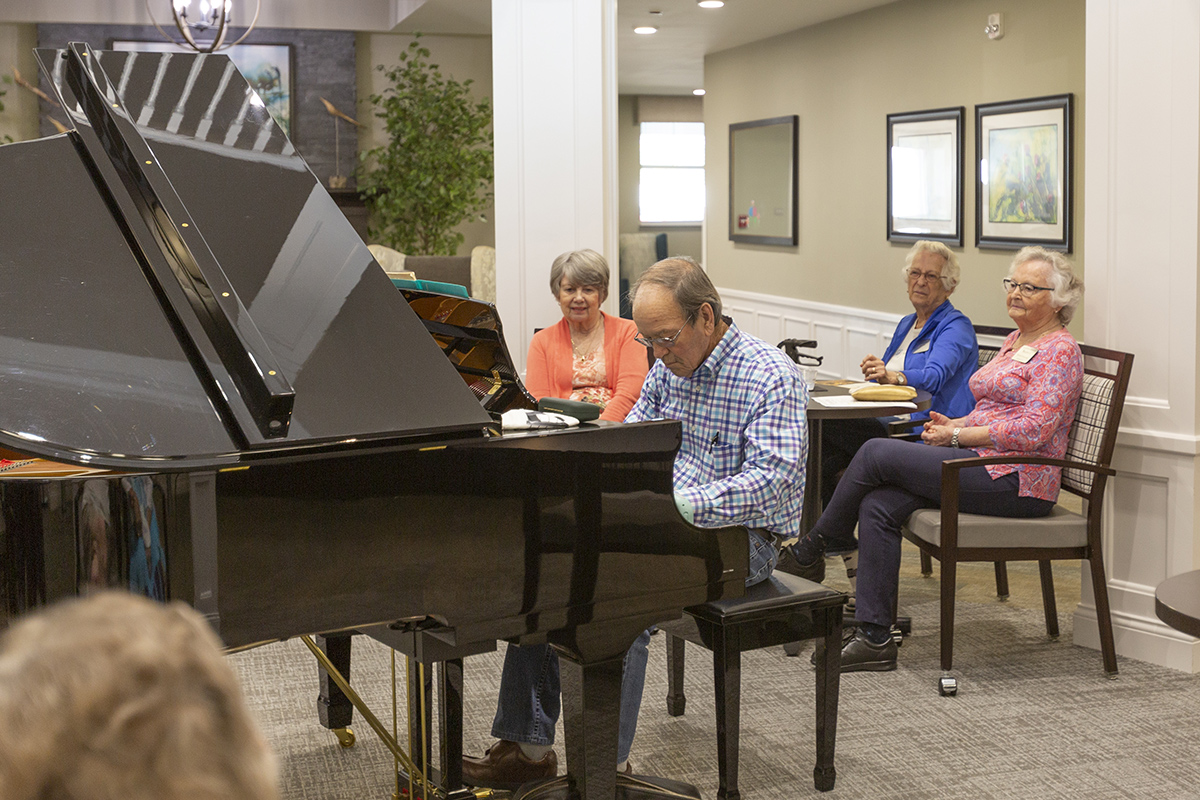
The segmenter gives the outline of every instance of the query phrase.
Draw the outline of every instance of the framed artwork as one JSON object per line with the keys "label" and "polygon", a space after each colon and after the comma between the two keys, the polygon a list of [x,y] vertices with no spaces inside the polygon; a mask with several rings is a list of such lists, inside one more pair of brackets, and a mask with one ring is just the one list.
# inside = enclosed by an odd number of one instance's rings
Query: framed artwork
{"label": "framed artwork", "polygon": [[730,124],[729,148],[729,240],[752,244],[793,246],[797,244],[797,199],[798,115]]}
{"label": "framed artwork", "polygon": [[[256,92],[276,121],[290,138],[294,139],[292,101],[294,95],[292,59],[292,46],[287,44],[256,44],[235,45],[219,52],[227,55]],[[163,41],[146,41],[112,40],[109,48],[113,50],[129,51],[195,53],[191,49]]]}
{"label": "framed artwork", "polygon": [[911,242],[919,240],[934,240],[961,247],[963,240],[963,169],[964,156],[963,125],[965,107],[961,107],[887,115],[887,239],[896,242]]}
{"label": "framed artwork", "polygon": [[976,245],[982,248],[1013,249],[1034,244],[1066,252],[1072,251],[1073,217],[1072,185],[1073,165],[1072,148],[1073,94],[1063,94],[1038,98],[976,106]]}

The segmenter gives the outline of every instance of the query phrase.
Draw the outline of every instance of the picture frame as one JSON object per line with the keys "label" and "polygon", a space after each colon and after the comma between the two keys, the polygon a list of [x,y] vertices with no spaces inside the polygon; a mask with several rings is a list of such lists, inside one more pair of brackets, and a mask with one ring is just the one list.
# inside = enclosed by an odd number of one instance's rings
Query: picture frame
{"label": "picture frame", "polygon": [[794,246],[798,243],[798,193],[797,170],[798,148],[798,114],[731,124],[729,135],[729,239],[735,242],[751,244]]}
{"label": "picture frame", "polygon": [[895,242],[913,242],[919,240],[933,240],[960,247],[963,242],[963,185],[964,143],[963,130],[965,106],[887,115],[887,240]]}
{"label": "picture frame", "polygon": [[1034,244],[1069,253],[1073,246],[1073,94],[1068,93],[1014,101],[984,104],[975,106],[976,188],[976,245],[981,248],[1014,249]]}
{"label": "picture frame", "polygon": [[[231,46],[218,52],[227,55],[259,96],[268,110],[287,135],[294,140],[295,136],[292,100],[295,96],[293,53],[292,45],[284,43],[277,44],[256,42]],[[122,51],[196,53],[189,48],[164,41],[145,41],[112,39],[108,49]]]}

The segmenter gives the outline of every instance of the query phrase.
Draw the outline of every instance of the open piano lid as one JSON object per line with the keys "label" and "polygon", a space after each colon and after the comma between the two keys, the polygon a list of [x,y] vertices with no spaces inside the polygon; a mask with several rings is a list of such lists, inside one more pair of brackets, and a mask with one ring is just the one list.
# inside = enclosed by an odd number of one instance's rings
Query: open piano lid
{"label": "open piano lid", "polygon": [[0,232],[0,445],[60,461],[127,468],[184,468],[370,443],[401,446],[480,436],[491,421],[244,78],[225,55],[95,51],[77,42],[65,50],[37,50],[74,129],[67,134],[0,147]]}

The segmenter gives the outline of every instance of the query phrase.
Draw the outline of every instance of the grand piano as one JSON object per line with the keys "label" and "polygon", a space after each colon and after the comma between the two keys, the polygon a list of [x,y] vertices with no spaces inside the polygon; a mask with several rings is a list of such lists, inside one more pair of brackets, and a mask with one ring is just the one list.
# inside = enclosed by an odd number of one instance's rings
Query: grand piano
{"label": "grand piano", "polygon": [[[568,791],[590,800],[614,797],[620,658],[640,631],[692,605],[741,593],[748,557],[742,529],[701,530],[684,523],[672,503],[672,461],[681,439],[678,422],[607,425],[523,435],[502,434],[496,413],[529,400],[515,379],[448,344],[454,327],[479,328],[479,321],[422,320],[385,274],[250,87],[224,55],[101,52],[76,42],[64,50],[37,50],[40,65],[60,96],[71,131],[0,148],[0,457],[0,509],[0,583],[9,617],[62,598],[113,586],[190,604],[205,614],[228,648],[404,621],[430,620],[456,645],[495,640],[551,643],[563,654]],[[59,471],[21,475],[27,457],[63,464]]]}

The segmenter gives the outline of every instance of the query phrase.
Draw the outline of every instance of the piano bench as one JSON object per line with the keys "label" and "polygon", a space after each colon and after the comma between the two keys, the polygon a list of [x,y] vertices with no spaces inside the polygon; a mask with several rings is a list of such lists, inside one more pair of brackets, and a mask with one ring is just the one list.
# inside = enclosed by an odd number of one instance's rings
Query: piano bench
{"label": "piano bench", "polygon": [[834,754],[836,734],[844,594],[817,583],[777,571],[768,580],[747,588],[744,597],[711,602],[687,608],[682,619],[658,625],[666,635],[668,679],[667,712],[674,716],[683,715],[686,702],[683,686],[685,640],[704,647],[713,653],[719,781],[718,797],[722,800],[735,800],[740,797],[737,785],[740,709],[741,652],[817,638],[818,655],[816,677],[816,763],[813,782],[820,792],[832,789],[835,781]]}

